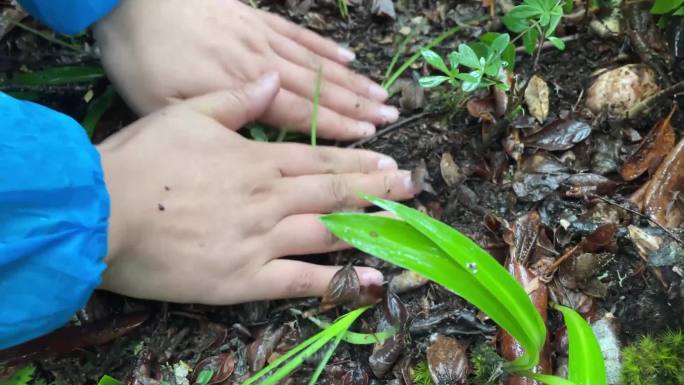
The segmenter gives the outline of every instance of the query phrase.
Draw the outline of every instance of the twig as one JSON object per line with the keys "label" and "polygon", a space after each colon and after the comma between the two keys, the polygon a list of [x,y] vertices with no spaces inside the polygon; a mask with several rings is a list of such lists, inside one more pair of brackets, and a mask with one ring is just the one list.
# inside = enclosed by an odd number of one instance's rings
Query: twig
{"label": "twig", "polygon": [[630,118],[646,112],[655,106],[660,99],[670,97],[674,95],[679,92],[684,91],[684,81],[681,81],[641,101],[633,106],[628,110],[626,114],[626,118]]}
{"label": "twig", "polygon": [[78,45],[69,43],[62,40],[49,35],[49,34],[43,32],[28,26],[19,21],[13,23],[18,27],[24,30],[34,34],[50,42],[80,53],[86,52]]}
{"label": "twig", "polygon": [[[579,38],[579,34],[572,34],[574,35],[570,35],[562,37],[559,39],[567,43],[568,42],[576,40]],[[540,50],[544,50],[550,48],[555,46],[550,42],[549,41],[545,41],[541,46]],[[526,52],[524,46],[521,46],[516,48],[516,54],[521,54]]]}
{"label": "twig", "polygon": [[591,196],[595,197],[609,204],[634,214],[640,217],[645,219],[654,224],[662,230],[675,241],[683,245],[684,245],[684,241],[679,238],[667,228],[648,216],[641,213],[637,211],[621,205],[616,202],[612,201],[609,199],[599,195],[595,194],[591,194]]}
{"label": "twig", "polygon": [[419,113],[390,125],[378,131],[373,135],[366,138],[362,139],[347,146],[347,148],[355,148],[375,139],[390,132],[402,127],[407,124],[411,123],[424,117],[438,112],[440,111],[424,111],[426,112]]}

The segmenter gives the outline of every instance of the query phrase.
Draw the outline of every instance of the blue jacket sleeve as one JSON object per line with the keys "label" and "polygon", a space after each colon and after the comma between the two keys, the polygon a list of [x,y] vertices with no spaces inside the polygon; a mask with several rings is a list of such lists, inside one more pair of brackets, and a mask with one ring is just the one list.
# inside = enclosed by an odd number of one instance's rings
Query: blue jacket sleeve
{"label": "blue jacket sleeve", "polygon": [[33,16],[53,29],[64,34],[77,34],[109,13],[119,2],[119,0],[18,0],[23,8]]}
{"label": "blue jacket sleeve", "polygon": [[100,277],[105,268],[103,259],[107,252],[107,222],[109,215],[109,198],[104,181],[99,155],[80,125],[67,116],[36,104],[17,100],[0,92],[0,349],[32,339],[64,325],[76,311],[82,307],[100,282]]}

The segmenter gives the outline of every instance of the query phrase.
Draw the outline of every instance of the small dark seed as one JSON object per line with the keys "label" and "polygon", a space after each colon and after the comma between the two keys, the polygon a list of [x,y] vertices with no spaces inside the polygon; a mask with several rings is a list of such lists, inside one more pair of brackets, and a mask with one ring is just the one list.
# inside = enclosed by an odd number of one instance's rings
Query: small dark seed
{"label": "small dark seed", "polygon": [[165,211],[165,207],[160,203],[158,205],[158,210],[161,211]]}

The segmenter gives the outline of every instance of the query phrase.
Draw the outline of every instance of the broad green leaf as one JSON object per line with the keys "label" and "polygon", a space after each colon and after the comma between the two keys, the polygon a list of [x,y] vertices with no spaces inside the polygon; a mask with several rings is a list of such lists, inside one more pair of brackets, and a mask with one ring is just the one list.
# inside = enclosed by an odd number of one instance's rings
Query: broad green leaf
{"label": "broad green leaf", "polygon": [[507,34],[501,34],[494,39],[491,43],[489,47],[489,56],[492,58],[497,58],[501,56],[501,55],[507,47],[510,41],[510,36]]}
{"label": "broad green leaf", "polygon": [[12,376],[5,380],[0,380],[0,385],[26,385],[30,382],[33,377],[35,370],[35,366],[31,365],[28,365],[16,371]]}
{"label": "broad green leaf", "polygon": [[560,50],[564,50],[565,48],[565,42],[559,38],[554,36],[547,36],[547,38],[556,48]]}
{"label": "broad green leaf", "polygon": [[510,90],[510,87],[505,83],[497,83],[495,86],[499,89],[505,92],[506,92]]}
{"label": "broad green leaf", "polygon": [[508,30],[513,32],[518,33],[522,32],[529,28],[530,25],[527,19],[520,19],[512,17],[507,13],[502,19],[502,21]]}
{"label": "broad green leaf", "polygon": [[522,4],[527,5],[536,8],[540,10],[541,10],[545,9],[544,2],[543,0],[523,0]]}
{"label": "broad green leaf", "polygon": [[538,39],[538,34],[537,30],[533,28],[527,31],[523,36],[523,45],[527,53],[531,55],[533,54],[537,45]]}
{"label": "broad green leaf", "polygon": [[487,76],[494,77],[498,74],[502,66],[501,60],[497,58],[493,60],[485,66],[484,72]]}
{"label": "broad green leaf", "polygon": [[441,76],[429,76],[420,78],[419,81],[420,86],[424,88],[432,88],[437,86],[443,83],[444,81],[449,80],[449,77],[439,75]]}
{"label": "broad green leaf", "polygon": [[114,99],[115,93],[114,88],[110,85],[101,95],[91,101],[88,106],[88,110],[86,115],[82,122],[82,125],[85,129],[89,137],[91,137],[97,125],[104,114],[111,106]]}
{"label": "broad green leaf", "polygon": [[650,11],[653,15],[659,15],[666,14],[674,10],[684,4],[684,0],[656,0],[653,6]]}
{"label": "broad green leaf", "polygon": [[563,3],[562,9],[565,14],[571,13],[574,7],[574,1],[572,0],[564,0]]}
{"label": "broad green leaf", "polygon": [[468,45],[475,53],[477,57],[486,57],[488,53],[489,49],[489,43],[485,44],[484,42],[480,42],[477,41],[473,42],[469,42]]}
{"label": "broad green leaf", "polygon": [[433,51],[428,49],[422,49],[421,54],[425,61],[429,64],[434,68],[442,72],[448,76],[451,74],[445,63],[439,54]]}
{"label": "broad green leaf", "polygon": [[519,373],[526,377],[534,379],[542,382],[547,385],[580,385],[573,382],[563,378],[557,376],[527,372],[523,372]]}
{"label": "broad green leaf", "polygon": [[684,6],[682,6],[673,13],[674,16],[684,16]]}
{"label": "broad green leaf", "polygon": [[479,58],[472,48],[465,44],[460,44],[458,48],[459,63],[467,67],[474,69],[481,69],[481,64]]}
{"label": "broad green leaf", "polygon": [[525,292],[510,274],[494,259],[472,241],[452,228],[417,211],[397,203],[367,196],[367,200],[397,215],[405,221],[363,214],[341,213],[323,216],[322,220],[331,232],[346,242],[367,253],[404,268],[412,270],[453,291],[479,308],[517,339],[526,351],[526,355],[515,361],[512,365],[523,368],[533,367],[538,361],[539,352],[544,342],[546,333],[545,325]]}
{"label": "broad green leaf", "polygon": [[515,7],[508,12],[507,16],[518,19],[527,19],[535,17],[540,15],[543,13],[543,9],[534,6],[528,5],[523,4]]}
{"label": "broad green leaf", "polygon": [[549,26],[547,27],[546,34],[551,34],[555,33],[555,31],[562,18],[563,14],[562,7],[559,5],[551,11],[550,18]]}
{"label": "broad green leaf", "polygon": [[577,312],[570,308],[555,304],[554,308],[562,313],[567,330],[569,351],[568,374],[568,379],[572,382],[578,385],[606,385],[606,371],[604,359],[597,339],[588,323]]}
{"label": "broad green leaf", "polygon": [[459,64],[458,57],[458,53],[456,52],[452,52],[448,54],[448,58],[452,73],[457,73]]}
{"label": "broad green leaf", "polygon": [[77,83],[92,82],[105,76],[103,69],[99,66],[67,66],[65,67],[55,67],[39,71],[18,73],[11,78],[10,83],[15,85],[32,86],[40,86],[61,85]]}
{"label": "broad green leaf", "polygon": [[[509,42],[504,50],[501,55],[501,59],[508,64],[508,69],[513,69],[515,62],[516,53],[515,52],[515,46]],[[481,41],[489,46],[500,34],[493,32],[487,32],[480,37]]]}
{"label": "broad green leaf", "polygon": [[110,376],[105,374],[105,376],[104,374],[100,380],[99,379],[98,385],[122,385],[122,382]]}
{"label": "broad green leaf", "polygon": [[551,17],[551,15],[548,11],[544,11],[539,18],[539,25],[543,27],[547,27],[549,25]]}
{"label": "broad green leaf", "polygon": [[203,385],[207,385],[214,375],[214,371],[213,370],[209,368],[204,368],[206,369],[201,370],[199,374],[197,375],[196,384]]}

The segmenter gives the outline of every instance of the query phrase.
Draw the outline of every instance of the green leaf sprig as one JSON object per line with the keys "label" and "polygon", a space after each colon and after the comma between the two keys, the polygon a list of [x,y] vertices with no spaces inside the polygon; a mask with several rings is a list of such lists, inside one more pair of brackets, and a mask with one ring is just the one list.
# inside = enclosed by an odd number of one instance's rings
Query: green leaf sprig
{"label": "green leaf sprig", "polygon": [[564,1],[554,0],[523,0],[522,4],[515,7],[504,16],[502,20],[505,26],[511,31],[520,34],[513,41],[522,38],[525,50],[528,54],[532,54],[538,46],[545,40],[551,42],[557,49],[562,50],[566,47],[564,41],[555,36],[554,33],[562,18],[564,13],[563,9]]}
{"label": "green leaf sprig", "polygon": [[[428,49],[421,50],[421,54],[424,60],[435,69],[441,72],[441,75],[422,77],[419,81],[420,85],[425,88],[435,87],[445,82],[449,82],[453,86],[460,85],[463,92],[470,92],[493,85],[505,91],[509,89],[507,82],[505,68],[511,64],[502,59],[502,55],[509,48],[510,38],[509,34],[499,34],[488,45],[484,45],[485,49],[480,55],[470,46],[466,44],[460,44],[458,50],[448,54],[447,59],[449,64],[447,65],[440,55],[433,51]],[[460,72],[461,67],[467,69],[465,72]]]}

